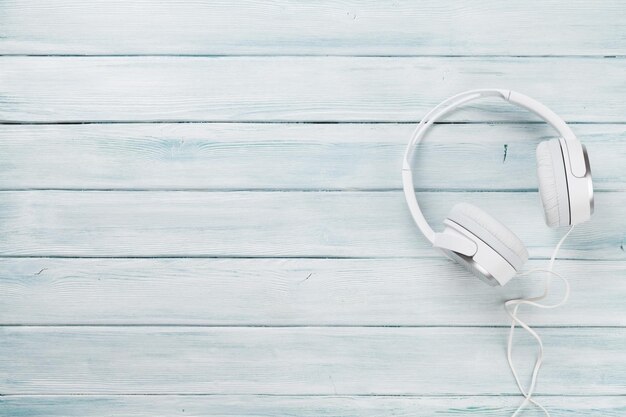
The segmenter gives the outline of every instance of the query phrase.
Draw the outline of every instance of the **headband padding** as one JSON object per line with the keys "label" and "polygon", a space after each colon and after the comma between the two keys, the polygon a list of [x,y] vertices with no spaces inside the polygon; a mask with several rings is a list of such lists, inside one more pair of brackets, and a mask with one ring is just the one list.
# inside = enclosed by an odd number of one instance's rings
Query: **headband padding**
{"label": "headband padding", "polygon": [[544,210],[546,224],[550,227],[555,227],[569,224],[569,200],[567,194],[567,188],[565,174],[565,168],[563,164],[560,144],[556,138],[549,141],[544,141],[539,144],[536,149],[537,169],[540,196]]}
{"label": "headband padding", "polygon": [[510,264],[517,270],[521,269],[523,264],[527,261],[529,255],[522,241],[509,229],[500,222],[481,209],[473,205],[466,203],[459,203],[454,206],[449,215],[448,219],[458,224],[470,232],[491,247],[497,252]]}

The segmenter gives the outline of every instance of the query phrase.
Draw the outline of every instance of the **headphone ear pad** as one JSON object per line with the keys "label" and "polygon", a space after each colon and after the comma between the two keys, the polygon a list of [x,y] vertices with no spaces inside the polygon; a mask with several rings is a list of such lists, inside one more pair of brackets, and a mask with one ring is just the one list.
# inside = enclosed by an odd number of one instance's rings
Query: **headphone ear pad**
{"label": "headphone ear pad", "polygon": [[558,139],[541,142],[536,148],[537,169],[537,174],[539,186],[539,192],[544,210],[545,223],[550,227],[564,226],[570,224],[569,201],[565,168],[561,147]]}
{"label": "headphone ear pad", "polygon": [[[528,252],[522,241],[509,229],[500,222],[476,206],[466,203],[459,203],[454,206],[444,223],[471,238],[477,244],[478,250],[473,259],[472,272],[492,285],[503,285],[519,271],[528,258]],[[459,256],[452,258],[460,263]],[[467,267],[467,258],[463,264]]]}

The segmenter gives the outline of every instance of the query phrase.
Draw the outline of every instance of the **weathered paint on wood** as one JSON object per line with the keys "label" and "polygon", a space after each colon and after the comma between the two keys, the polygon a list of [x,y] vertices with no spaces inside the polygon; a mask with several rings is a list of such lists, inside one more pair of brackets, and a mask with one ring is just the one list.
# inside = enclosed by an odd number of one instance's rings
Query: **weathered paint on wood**
{"label": "weathered paint on wood", "polygon": [[[19,122],[98,121],[336,121],[416,121],[431,107],[449,96],[471,88],[500,87],[521,91],[541,101],[570,122],[626,122],[626,83],[622,83],[624,71],[624,59],[574,58],[510,58],[304,57],[0,57],[0,120]],[[516,121],[539,120],[535,117],[509,104],[493,101],[495,105],[476,104],[451,116],[450,121]]]}
{"label": "weathered paint on wood", "polygon": [[[517,390],[507,369],[504,351],[508,328],[374,328],[158,327],[4,327],[0,331],[0,391],[4,394],[159,394],[184,393],[188,394],[391,395],[516,395]],[[539,330],[546,345],[544,368],[536,389],[538,394],[561,395],[623,395],[626,388],[626,368],[617,365],[626,361],[626,350],[623,343],[626,333],[625,328],[550,328]],[[536,351],[535,340],[519,336],[515,358],[520,363],[530,361]],[[522,377],[527,380],[529,367],[522,370]]]}
{"label": "weathered paint on wood", "polygon": [[[157,189],[224,190],[250,189],[265,190],[364,190],[401,189],[400,160],[414,126],[407,124],[122,124],[64,125],[0,125],[0,189]],[[419,189],[527,190],[537,188],[535,150],[537,143],[556,135],[548,126],[540,124],[510,124],[506,125],[438,125],[425,140],[415,161],[415,183]],[[626,125],[593,125],[573,125],[574,131],[589,149],[595,190],[623,190],[626,183]]]}
{"label": "weathered paint on wood", "polygon": [[[402,192],[158,192],[5,191],[0,193],[0,256],[38,256],[161,257],[165,256],[244,257],[439,257],[413,225]],[[517,233],[527,245],[532,257],[548,257],[563,232],[546,228],[538,193],[500,192],[429,192],[420,194],[427,218],[440,225],[454,204],[462,201],[474,203],[489,212]],[[579,226],[562,248],[561,256],[582,259],[626,259],[623,243],[626,218],[622,215],[626,202],[626,193],[605,192],[595,194],[596,211],[592,221]]]}
{"label": "weathered paint on wood", "polygon": [[[293,326],[427,326],[509,325],[502,303],[510,298],[540,294],[544,275],[517,278],[503,288],[491,288],[446,259],[220,259],[69,259],[27,258],[0,260],[1,324],[146,325]],[[572,291],[568,305],[547,314],[542,310],[524,308],[521,313],[532,325],[553,326],[625,326],[626,322],[623,306],[626,289],[626,264],[622,261],[573,261],[559,260],[554,267],[571,281]],[[529,262],[526,269],[547,267],[547,260]],[[555,299],[561,296],[563,288],[556,282],[552,289]]]}
{"label": "weathered paint on wood", "polygon": [[442,2],[434,0],[415,2],[409,0],[381,1],[325,0],[311,4],[282,0],[270,2],[246,1],[233,2],[225,1],[202,2],[187,0],[164,2],[153,0],[101,0],[85,2],[78,0],[4,0],[0,21],[3,36],[0,40],[0,53],[31,54],[290,54],[397,55],[435,54],[452,55],[622,55],[626,53],[626,39],[621,35],[626,12],[621,1],[567,2],[548,2],[537,0],[518,2],[504,2],[490,0],[468,3],[461,0]]}
{"label": "weathered paint on wood", "polygon": [[[463,1],[439,2],[325,0],[313,6],[281,0],[270,3],[248,2],[144,1],[8,0],[0,4],[0,55],[118,55],[114,57],[0,57],[0,121],[50,124],[0,127],[0,189],[129,190],[97,192],[24,191],[0,193],[0,389],[0,394],[38,394],[37,396],[0,396],[0,415],[126,416],[210,414],[247,415],[508,415],[519,401],[503,357],[506,328],[500,302],[509,297],[534,294],[540,288],[538,278],[519,279],[504,289],[490,289],[438,256],[414,229],[399,191],[398,163],[412,125],[372,124],[368,122],[416,122],[435,102],[464,89],[493,86],[517,89],[546,103],[569,121],[589,148],[597,191],[595,219],[575,232],[561,254],[578,260],[556,263],[574,284],[570,306],[545,314],[524,310],[532,325],[596,327],[540,329],[549,355],[538,387],[553,415],[621,416],[625,414],[624,287],[624,128],[626,121],[623,23],[626,11],[620,1],[506,3],[484,0],[470,7]],[[533,146],[554,134],[532,116],[502,104],[478,104],[454,115],[451,121],[515,122],[504,127],[485,124],[439,127],[419,154],[417,187],[439,192],[422,194],[429,218],[438,222],[456,201],[473,201],[502,219],[529,244],[532,257],[547,257],[560,234],[543,227],[537,195],[526,192],[535,188]],[[526,364],[536,346],[521,334]],[[368,124],[272,124],[278,122],[363,122]],[[288,259],[284,257],[361,257],[365,259]],[[353,189],[386,192],[306,192]],[[89,125],[59,125],[55,122],[97,122]],[[467,193],[479,190],[516,191],[492,193]]]}
{"label": "weathered paint on wood", "polygon": [[[220,395],[200,396],[194,395],[136,396],[20,396],[0,397],[0,405],[9,415],[17,417],[98,417],[102,416],[149,417],[160,415],[184,417],[193,416],[259,416],[276,417],[291,416],[314,417],[324,416],[332,417],[431,416],[469,416],[498,417],[512,414],[520,401],[518,397],[419,397],[361,396],[244,396]],[[540,397],[536,399],[548,408],[553,417],[569,417],[573,415],[584,417],[622,417],[626,412],[626,400],[623,396],[607,397],[566,397]],[[532,417],[542,415],[530,407],[523,416]]]}

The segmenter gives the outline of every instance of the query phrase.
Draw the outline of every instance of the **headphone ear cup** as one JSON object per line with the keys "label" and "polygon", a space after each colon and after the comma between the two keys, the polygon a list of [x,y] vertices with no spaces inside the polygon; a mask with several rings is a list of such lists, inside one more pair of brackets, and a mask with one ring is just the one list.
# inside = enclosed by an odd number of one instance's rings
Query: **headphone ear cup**
{"label": "headphone ear cup", "polygon": [[544,210],[545,223],[550,227],[566,226],[570,224],[570,207],[565,167],[561,146],[558,139],[541,142],[536,148],[537,169],[537,174],[539,186],[539,192]]}
{"label": "headphone ear cup", "polygon": [[477,246],[477,252],[470,258],[455,253],[451,258],[460,263],[476,275],[491,285],[503,285],[509,280],[521,269],[528,258],[528,253],[522,241],[509,229],[500,222],[479,208],[468,203],[459,203],[454,206],[444,223],[447,227],[463,234],[473,240]]}

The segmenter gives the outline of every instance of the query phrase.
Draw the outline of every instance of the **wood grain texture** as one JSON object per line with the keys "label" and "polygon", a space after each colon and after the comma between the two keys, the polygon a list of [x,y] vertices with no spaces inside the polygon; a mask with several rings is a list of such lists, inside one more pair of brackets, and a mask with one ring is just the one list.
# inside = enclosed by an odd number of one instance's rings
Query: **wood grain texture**
{"label": "wood grain texture", "polygon": [[[526,2],[405,0],[322,0],[314,5],[284,0],[229,2],[130,0],[9,0],[0,2],[0,358],[0,415],[4,416],[297,415],[371,416],[390,415],[509,415],[520,400],[506,365],[504,299],[537,294],[541,276],[516,280],[505,288],[490,289],[427,246],[409,217],[400,189],[399,162],[413,124],[437,102],[461,90],[491,86],[511,88],[539,99],[569,121],[589,149],[596,187],[596,212],[592,221],[578,228],[563,249],[556,267],[573,281],[570,305],[543,315],[526,308],[522,313],[544,338],[546,359],[537,390],[552,414],[613,417],[626,415],[626,319],[622,294],[626,293],[625,208],[626,110],[624,5],[620,1],[572,2],[531,0]],[[536,192],[534,146],[555,134],[532,115],[504,103],[484,101],[458,112],[434,131],[417,159],[417,185],[429,219],[438,225],[455,202],[468,201],[481,206],[512,228],[530,247],[530,267],[544,266],[561,233],[545,228]],[[526,382],[537,344],[520,332],[515,354]]]}
{"label": "wood grain texture", "polygon": [[[472,88],[502,86],[523,92],[541,101],[570,122],[626,122],[626,83],[615,81],[623,79],[625,59],[535,58],[442,58],[264,57],[1,57],[0,62],[0,120],[18,122],[97,121],[334,121],[415,121],[434,105],[453,94]],[[524,121],[538,118],[507,103],[494,102],[493,106],[478,103],[454,115],[450,120],[463,121]]]}
{"label": "wood grain texture", "polygon": [[[414,126],[402,124],[174,124],[0,125],[0,189],[151,189],[226,190],[248,189],[263,190],[373,190],[402,188],[399,172],[400,160]],[[421,147],[415,162],[415,183],[419,189],[529,190],[537,188],[535,148],[539,141],[553,137],[554,133],[548,126],[540,124],[473,125],[440,125],[433,129]],[[573,125],[574,130],[589,150],[595,190],[625,190],[626,125],[593,125]]]}
{"label": "wood grain texture", "polygon": [[[0,332],[0,391],[4,394],[130,394],[185,394],[382,395],[518,395],[507,368],[504,350],[508,328],[283,328],[95,327],[1,327]],[[626,328],[553,328],[540,330],[547,347],[542,375],[537,386],[537,394],[562,395],[623,395],[626,389],[626,368],[615,365],[626,362]],[[528,363],[536,353],[534,339],[519,336],[515,357],[518,363]],[[531,369],[523,369],[522,377],[526,380]]]}
{"label": "wood grain texture", "polygon": [[626,12],[620,1],[569,2],[551,1],[500,2],[496,0],[483,0],[469,4],[461,0],[442,2],[431,0],[416,3],[408,0],[392,1],[359,1],[327,0],[309,4],[284,0],[269,2],[247,1],[233,3],[226,1],[202,2],[190,0],[180,0],[165,3],[153,0],[113,1],[102,0],[86,2],[78,0],[4,0],[0,21],[3,36],[0,40],[0,53],[27,54],[313,54],[409,55],[430,54],[457,55],[618,55],[626,53],[626,41],[622,34]]}
{"label": "wood grain texture", "polygon": [[[490,288],[447,259],[289,259],[27,259],[0,259],[0,324],[146,325],[293,326],[297,325],[348,326],[489,326],[510,324],[502,306],[505,300],[536,295],[542,290],[543,276],[519,277],[505,287]],[[626,317],[623,313],[623,295],[626,291],[626,264],[621,261],[558,261],[555,269],[571,280],[572,292],[567,306],[547,313],[532,308],[522,309],[522,316],[535,326],[626,326]],[[546,268],[547,261],[530,261],[526,268]],[[553,289],[555,298],[562,294],[562,288],[556,283]]]}
{"label": "wood grain texture", "polygon": [[[263,257],[433,257],[441,256],[428,245],[413,224],[401,192],[185,192],[114,192],[32,191],[16,192],[0,192],[0,254],[6,256],[93,256],[116,257],[140,256]],[[527,245],[532,257],[548,257],[562,233],[546,228],[537,193],[500,192],[496,193],[439,192],[420,194],[426,217],[440,224],[454,204],[462,201],[471,202],[485,209],[517,233]],[[608,193],[595,194],[596,210],[593,221],[582,224],[562,248],[561,257],[583,259],[626,259],[623,243],[626,218],[622,216],[626,193]]]}
{"label": "wood grain texture", "polygon": [[[274,417],[291,416],[314,417],[322,416],[347,417],[416,416],[424,417],[447,416],[482,416],[493,417],[512,414],[520,400],[514,397],[388,397],[342,396],[313,397],[299,396],[225,396],[221,395],[201,396],[188,395],[169,396],[22,396],[0,397],[0,405],[9,415],[17,417],[37,417],[44,415],[51,417],[147,417],[158,415],[186,417],[191,416],[261,416]],[[564,417],[573,415],[585,417],[622,417],[626,412],[626,400],[622,397],[540,397],[536,399],[548,408],[553,417]],[[533,417],[542,415],[535,409],[528,408],[523,416]]]}

